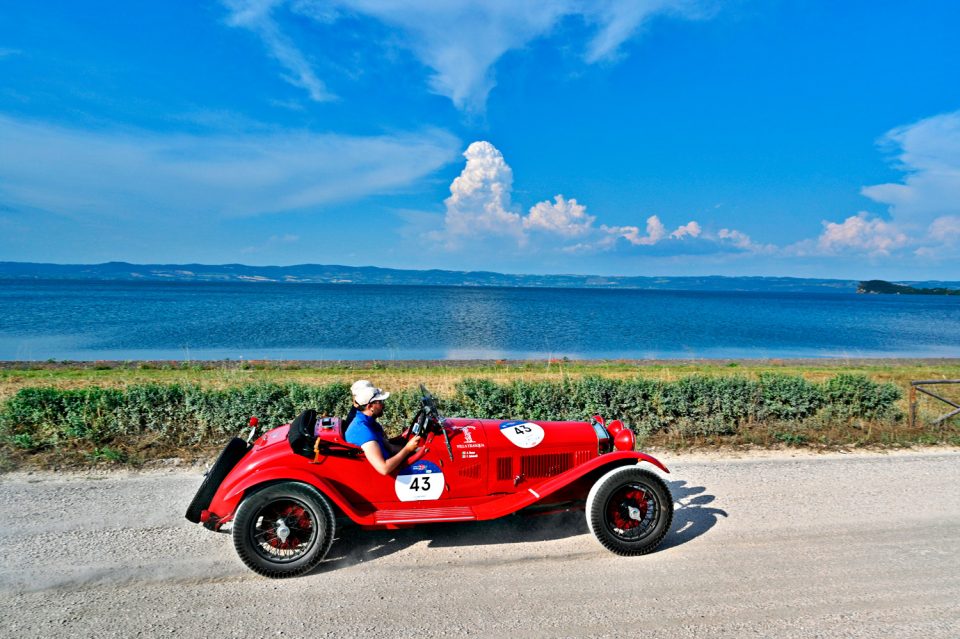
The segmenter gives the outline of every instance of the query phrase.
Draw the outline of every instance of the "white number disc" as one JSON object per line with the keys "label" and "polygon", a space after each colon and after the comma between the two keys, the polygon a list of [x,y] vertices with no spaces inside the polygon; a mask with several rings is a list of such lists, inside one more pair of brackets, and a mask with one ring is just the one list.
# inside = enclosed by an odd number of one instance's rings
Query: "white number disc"
{"label": "white number disc", "polygon": [[544,439],[544,429],[539,425],[534,423],[521,421],[510,421],[501,423],[500,428],[500,432],[515,445],[522,448],[532,448],[538,445]]}
{"label": "white number disc", "polygon": [[395,482],[395,489],[398,499],[405,502],[410,501],[435,500],[441,497],[444,487],[444,477],[440,468],[432,462],[426,461],[419,461],[403,469],[398,475]]}

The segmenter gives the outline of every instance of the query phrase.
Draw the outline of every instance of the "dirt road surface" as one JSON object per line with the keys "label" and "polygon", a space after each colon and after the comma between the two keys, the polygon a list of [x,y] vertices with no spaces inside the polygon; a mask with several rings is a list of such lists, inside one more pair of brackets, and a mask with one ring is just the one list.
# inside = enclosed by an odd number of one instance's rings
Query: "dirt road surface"
{"label": "dirt road surface", "polygon": [[175,636],[266,637],[634,636],[655,637],[960,637],[960,451],[933,451],[891,454],[772,455],[731,458],[662,456],[673,472],[666,478],[678,504],[674,524],[661,550],[644,558],[621,558],[606,552],[588,533],[581,514],[433,526],[390,532],[342,531],[328,561],[306,577],[279,581],[264,579],[247,570],[235,556],[230,535],[212,533],[183,519],[183,511],[201,479],[199,470],[72,475],[18,474],[0,476],[0,636],[13,638]]}

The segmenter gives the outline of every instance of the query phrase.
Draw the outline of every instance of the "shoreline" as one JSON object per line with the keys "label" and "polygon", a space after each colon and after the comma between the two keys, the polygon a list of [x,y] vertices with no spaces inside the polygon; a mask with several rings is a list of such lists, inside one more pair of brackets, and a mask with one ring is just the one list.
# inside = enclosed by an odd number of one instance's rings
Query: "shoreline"
{"label": "shoreline", "polygon": [[651,359],[570,359],[566,358],[530,359],[372,359],[355,360],[341,359],[317,360],[266,359],[172,360],[0,360],[0,370],[49,370],[82,368],[141,369],[145,367],[187,367],[209,369],[261,367],[279,369],[361,369],[439,367],[456,368],[508,368],[557,365],[581,367],[653,367],[694,365],[705,366],[755,365],[760,366],[811,367],[909,366],[960,365],[960,357],[825,357],[821,358],[715,358]]}

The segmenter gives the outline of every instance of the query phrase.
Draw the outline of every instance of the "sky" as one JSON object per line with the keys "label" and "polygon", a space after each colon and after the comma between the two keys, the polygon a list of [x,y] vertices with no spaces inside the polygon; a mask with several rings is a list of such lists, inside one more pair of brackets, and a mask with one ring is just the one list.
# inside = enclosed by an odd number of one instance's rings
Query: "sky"
{"label": "sky", "polygon": [[956,1],[700,0],[556,0],[552,2],[425,0],[237,0],[152,3],[6,1],[0,5],[0,261],[72,263],[336,264],[401,268],[619,275],[764,275],[861,279],[960,279],[960,15]]}

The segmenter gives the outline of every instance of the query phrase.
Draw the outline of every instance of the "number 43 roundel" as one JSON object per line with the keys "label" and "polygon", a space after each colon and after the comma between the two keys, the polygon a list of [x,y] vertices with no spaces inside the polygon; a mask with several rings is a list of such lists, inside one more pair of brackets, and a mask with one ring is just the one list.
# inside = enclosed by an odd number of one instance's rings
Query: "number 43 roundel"
{"label": "number 43 roundel", "polygon": [[444,487],[444,477],[441,469],[434,463],[427,461],[420,461],[405,468],[398,475],[395,482],[395,489],[398,499],[405,502],[410,501],[435,500],[441,497]]}
{"label": "number 43 roundel", "polygon": [[522,421],[507,421],[500,424],[500,431],[507,439],[520,448],[532,448],[540,444],[544,437],[544,429],[539,425],[534,423]]}

